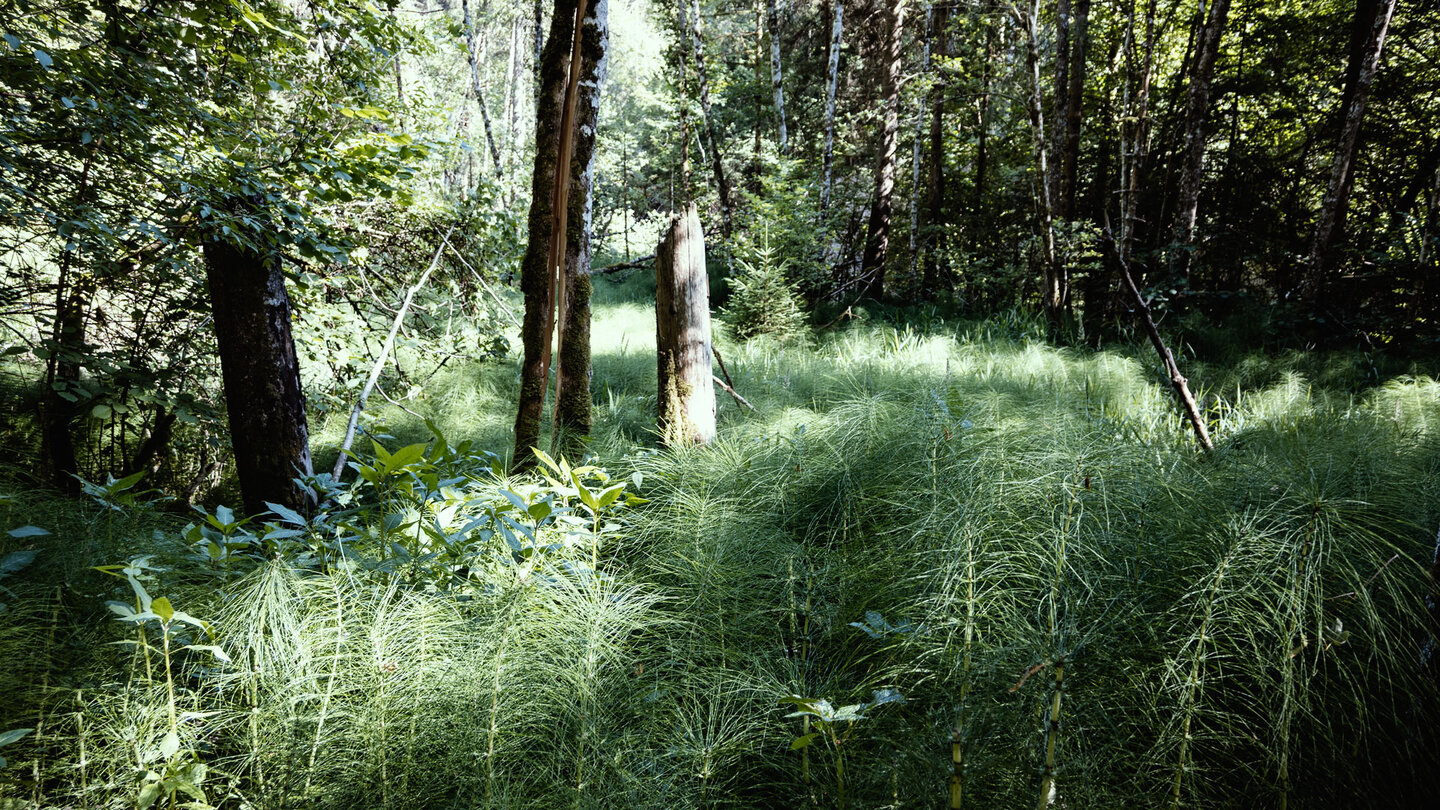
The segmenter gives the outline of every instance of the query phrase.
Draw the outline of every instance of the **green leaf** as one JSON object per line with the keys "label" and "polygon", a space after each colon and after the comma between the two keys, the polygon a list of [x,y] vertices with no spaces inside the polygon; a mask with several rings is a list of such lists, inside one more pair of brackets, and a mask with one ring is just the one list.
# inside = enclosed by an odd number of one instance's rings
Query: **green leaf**
{"label": "green leaf", "polygon": [[50,532],[42,528],[31,525],[27,525],[9,531],[8,534],[14,538],[21,538],[45,536],[50,535]]}
{"label": "green leaf", "polygon": [[294,510],[282,505],[270,502],[265,502],[266,507],[284,521],[290,523],[300,526],[306,526],[308,522],[304,517]]}
{"label": "green leaf", "polygon": [[10,745],[31,733],[34,729],[14,729],[0,733],[0,746]]}
{"label": "green leaf", "polygon": [[155,804],[160,796],[161,790],[161,785],[157,782],[150,782],[143,786],[137,798],[137,810],[146,810]]}
{"label": "green leaf", "polygon": [[790,750],[799,750],[809,746],[820,736],[820,732],[815,732],[798,737],[791,743]]}
{"label": "green leaf", "polygon": [[0,580],[23,569],[30,565],[38,554],[38,550],[22,550],[9,553],[0,558]]}
{"label": "green leaf", "polygon": [[36,49],[33,53],[34,57],[44,68],[49,69],[53,68],[53,60],[49,54],[42,50]]}
{"label": "green leaf", "polygon": [[167,597],[159,597],[152,600],[150,610],[155,614],[164,622],[169,623],[175,615],[175,611]]}
{"label": "green leaf", "polygon": [[110,418],[113,412],[111,406],[104,404],[98,404],[93,407],[91,411],[92,417],[103,420]]}
{"label": "green leaf", "polygon": [[162,741],[159,750],[160,755],[167,760],[174,756],[180,750],[180,739],[175,731],[169,731]]}

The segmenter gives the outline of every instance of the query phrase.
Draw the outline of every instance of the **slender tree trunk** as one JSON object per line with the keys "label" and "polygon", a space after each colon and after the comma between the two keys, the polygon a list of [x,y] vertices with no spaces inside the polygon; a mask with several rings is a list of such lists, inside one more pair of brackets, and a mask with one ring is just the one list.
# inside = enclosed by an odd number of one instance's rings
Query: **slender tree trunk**
{"label": "slender tree trunk", "polygon": [[[1062,164],[1065,139],[1065,123],[1069,117],[1068,107],[1070,99],[1068,91],[1071,69],[1071,34],[1073,19],[1071,0],[1056,0],[1056,30],[1053,86],[1052,90],[1053,110],[1053,126],[1050,131],[1051,147],[1049,158],[1051,169],[1050,197],[1055,217],[1062,220],[1066,218],[1060,202],[1063,196],[1060,168]],[[1034,24],[1037,28],[1039,24],[1037,20]]]}
{"label": "slender tree trunk", "polygon": [[[687,207],[691,200],[690,125],[689,116],[688,61],[683,43],[680,48],[679,81],[679,104],[678,109],[680,125],[680,168],[683,204]],[[688,0],[678,0],[678,12],[679,34],[682,40],[688,36]],[[675,207],[674,196],[672,192],[671,209]]]}
{"label": "slender tree trunk", "polygon": [[[929,171],[924,228],[921,247],[923,254],[921,292],[923,297],[933,300],[940,286],[939,269],[939,254],[942,247],[945,222],[944,211],[944,164],[945,160],[944,139],[945,82],[941,78],[932,90],[929,135]],[[950,53],[948,28],[950,8],[943,5],[934,9],[932,37],[937,36],[941,57],[948,57]]]}
{"label": "slender tree trunk", "polygon": [[[921,216],[922,204],[921,167],[924,161],[926,116],[928,106],[926,97],[922,95],[918,100],[912,146],[912,176],[911,180],[909,254],[909,283],[919,298],[926,294],[921,289],[920,264],[923,242],[921,235],[922,220]],[[928,78],[932,73],[931,52],[935,18],[934,2],[927,2],[925,8],[925,21],[922,46],[922,65],[923,75]]]}
{"label": "slender tree trunk", "polygon": [[497,147],[493,134],[491,120],[483,96],[476,53],[476,47],[468,0],[462,0],[462,10],[467,59],[469,65],[472,83],[472,91],[481,114],[487,143],[494,165],[497,176],[501,173],[502,169],[500,153]]}
{"label": "slender tree trunk", "polygon": [[582,72],[579,80],[571,184],[569,192],[569,219],[579,223],[580,227],[568,229],[565,256],[563,319],[560,325],[556,372],[555,430],[552,445],[552,454],[578,460],[584,450],[584,440],[591,431],[592,421],[590,328],[591,324],[591,237],[593,206],[593,177],[595,144],[601,98],[608,68],[608,0],[592,0],[581,30],[581,53]]}
{"label": "slender tree trunk", "polygon": [[885,108],[880,134],[875,177],[875,187],[860,274],[861,284],[865,285],[868,297],[878,300],[884,295],[884,275],[888,252],[896,168],[900,74],[902,65],[903,24],[906,7],[905,0],[884,3],[886,46],[881,66],[883,73],[882,96]]}
{"label": "slender tree trunk", "polygon": [[521,289],[526,303],[521,332],[524,355],[515,429],[515,446],[511,467],[517,471],[529,470],[536,464],[532,451],[539,443],[549,372],[551,327],[555,304],[552,258],[556,224],[555,195],[557,168],[561,160],[561,121],[564,109],[570,54],[575,35],[576,12],[579,0],[556,0],[551,21],[550,32],[539,61],[540,77],[536,111],[536,155],[532,180],[532,197],[528,220],[529,234],[521,272]]}
{"label": "slender tree trunk", "polygon": [[780,42],[780,20],[777,0],[769,0],[768,9],[768,24],[770,40],[772,83],[773,96],[778,124],[779,148],[781,154],[788,154],[788,137],[784,97]]}
{"label": "slender tree trunk", "polygon": [[1333,244],[1343,239],[1344,224],[1353,183],[1353,171],[1359,140],[1359,135],[1372,85],[1377,74],[1385,38],[1396,6],[1396,0],[1379,0],[1372,4],[1360,3],[1360,12],[1371,10],[1367,34],[1350,53],[1350,65],[1353,81],[1347,83],[1345,94],[1348,99],[1343,127],[1339,139],[1328,185],[1321,206],[1308,263],[1307,296],[1312,302],[1317,301],[1322,287]]}
{"label": "slender tree trunk", "polygon": [[[1133,83],[1133,94],[1127,99],[1125,112],[1127,123],[1122,124],[1121,163],[1121,228],[1118,251],[1123,264],[1130,266],[1138,225],[1138,209],[1143,177],[1149,157],[1150,127],[1149,102],[1154,63],[1156,0],[1148,0],[1146,8],[1143,60],[1137,78],[1127,78],[1127,83]],[[1127,33],[1127,68],[1133,77],[1135,67],[1134,0],[1129,3],[1129,23]]]}
{"label": "slender tree trunk", "polygon": [[520,16],[512,18],[505,78],[505,95],[503,111],[505,130],[503,158],[504,173],[507,178],[507,190],[511,185],[508,181],[508,172],[514,158],[518,136],[518,105],[519,101],[518,78],[520,72],[521,34]]}
{"label": "slender tree trunk", "polygon": [[1184,144],[1182,152],[1182,170],[1179,185],[1174,239],[1179,248],[1176,265],[1182,273],[1188,273],[1191,264],[1200,192],[1203,184],[1203,174],[1206,149],[1206,124],[1209,113],[1211,85],[1219,47],[1226,24],[1230,0],[1211,0],[1207,15],[1199,32],[1194,64],[1191,73],[1186,107]]}
{"label": "slender tree trunk", "polygon": [[[976,121],[976,158],[974,170],[974,187],[971,217],[977,220],[983,208],[988,174],[988,142],[990,115],[991,89],[993,79],[992,64],[995,53],[996,25],[985,20],[985,51],[981,79],[981,89],[977,100]],[[970,230],[978,236],[980,229],[973,224]]]}
{"label": "slender tree trunk", "polygon": [[820,196],[820,208],[822,213],[828,210],[832,186],[834,128],[836,107],[836,96],[839,72],[839,60],[843,34],[843,0],[833,0],[831,8],[833,18],[828,59],[823,158],[823,175]]}
{"label": "slender tree trunk", "polygon": [[704,128],[721,209],[723,233],[728,237],[732,229],[733,196],[729,180],[725,172],[721,151],[721,144],[713,118],[703,42],[699,0],[691,0],[691,39],[696,71],[698,93],[700,98]]}
{"label": "slender tree trunk", "polygon": [[254,515],[266,511],[268,501],[299,510],[306,505],[306,493],[293,484],[294,477],[312,474],[304,398],[290,324],[291,308],[278,255],[216,239],[204,245],[205,266],[237,472],[246,513]]}
{"label": "slender tree trunk", "polygon": [[1052,326],[1056,326],[1063,320],[1069,301],[1069,282],[1067,270],[1059,264],[1056,246],[1053,202],[1051,193],[1055,186],[1048,157],[1043,99],[1043,85],[1037,41],[1037,28],[1041,0],[1034,0],[1033,6],[1023,12],[1013,5],[1010,10],[1025,39],[1026,69],[1030,86],[1027,96],[1027,107],[1032,143],[1032,153],[1036,174],[1034,185],[1040,224],[1042,276],[1043,280],[1042,307]]}
{"label": "slender tree trunk", "polygon": [[1089,39],[1089,20],[1091,0],[1077,0],[1072,33],[1073,52],[1069,61],[1068,94],[1064,131],[1064,141],[1061,153],[1059,192],[1057,203],[1060,219],[1076,219],[1075,203],[1083,116],[1082,112],[1084,89],[1087,73],[1087,63]]}
{"label": "slender tree trunk", "polygon": [[675,215],[657,251],[656,263],[657,316],[658,425],[665,444],[673,447],[685,444],[707,444],[714,438],[716,406],[712,370],[712,352],[704,237],[696,207],[692,202],[683,215]]}

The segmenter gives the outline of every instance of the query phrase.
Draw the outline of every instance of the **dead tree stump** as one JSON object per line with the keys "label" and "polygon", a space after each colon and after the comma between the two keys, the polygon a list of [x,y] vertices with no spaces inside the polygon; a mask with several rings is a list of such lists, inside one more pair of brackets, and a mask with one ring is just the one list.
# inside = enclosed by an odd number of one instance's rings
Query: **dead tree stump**
{"label": "dead tree stump", "polygon": [[664,444],[674,447],[689,444],[706,444],[714,438],[716,405],[712,374],[712,348],[704,238],[696,206],[692,203],[684,214],[675,215],[657,250],[656,265],[658,400],[658,425]]}

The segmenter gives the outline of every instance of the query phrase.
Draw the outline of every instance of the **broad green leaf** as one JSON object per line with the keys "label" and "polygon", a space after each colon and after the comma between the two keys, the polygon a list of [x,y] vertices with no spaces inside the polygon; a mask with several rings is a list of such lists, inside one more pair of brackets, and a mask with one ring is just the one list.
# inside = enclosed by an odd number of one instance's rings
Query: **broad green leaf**
{"label": "broad green leaf", "polygon": [[151,605],[151,611],[156,615],[164,622],[168,623],[175,617],[175,611],[167,597],[160,597],[152,600]]}
{"label": "broad green leaf", "polygon": [[53,60],[49,54],[42,50],[36,49],[33,53],[34,58],[40,63],[43,68],[50,69],[53,67]]}
{"label": "broad green leaf", "polygon": [[300,526],[306,526],[308,522],[304,517],[294,510],[282,505],[270,502],[265,502],[266,507],[275,514],[285,521]]}
{"label": "broad green leaf", "polygon": [[820,732],[815,732],[798,737],[791,743],[790,750],[799,750],[809,746],[820,736]]}
{"label": "broad green leaf", "polygon": [[160,745],[159,750],[160,755],[167,760],[174,756],[180,750],[180,740],[176,732],[171,731],[166,734]]}
{"label": "broad green leaf", "polygon": [[23,738],[32,732],[34,729],[13,729],[5,732],[0,732],[0,746],[12,744]]}
{"label": "broad green leaf", "polygon": [[7,533],[12,537],[19,538],[46,536],[51,533],[47,530],[32,525],[28,525],[11,530]]}
{"label": "broad green leaf", "polygon": [[33,562],[38,553],[38,550],[23,550],[7,553],[0,561],[0,579],[22,570]]}
{"label": "broad green leaf", "polygon": [[159,799],[161,792],[161,785],[157,782],[149,782],[143,786],[137,798],[137,810],[147,810]]}

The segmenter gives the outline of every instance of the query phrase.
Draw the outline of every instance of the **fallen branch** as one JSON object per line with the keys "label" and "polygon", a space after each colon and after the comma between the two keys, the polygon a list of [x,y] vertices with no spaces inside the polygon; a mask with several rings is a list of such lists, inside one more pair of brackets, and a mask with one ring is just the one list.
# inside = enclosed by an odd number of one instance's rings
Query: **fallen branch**
{"label": "fallen branch", "polygon": [[602,268],[588,270],[589,275],[603,275],[630,269],[637,269],[653,262],[656,257],[653,253],[646,256],[627,262],[608,265]]}
{"label": "fallen branch", "polygon": [[1147,303],[1134,280],[1128,264],[1118,251],[1107,221],[1103,230],[1102,238],[1108,258],[1119,270],[1126,286],[1135,300],[1138,312],[1152,344],[1159,355],[1176,395],[1195,433],[1198,442],[1205,451],[1213,451],[1214,445],[1186,379],[1180,372],[1173,354],[1163,341]]}
{"label": "fallen branch", "polygon": [[404,318],[416,293],[422,288],[437,266],[441,255],[455,226],[452,225],[445,235],[430,264],[413,286],[408,289],[378,357],[351,413],[343,441],[331,475],[334,483],[340,483],[345,464],[346,454],[353,445],[360,415],[388,360]]}
{"label": "fallen branch", "polygon": [[713,381],[734,398],[738,405],[750,408],[753,411],[758,411],[755,407],[735,391],[735,389],[724,381],[718,376],[712,374]]}

